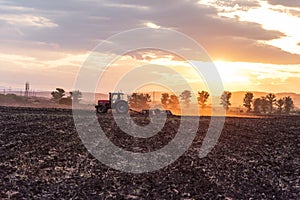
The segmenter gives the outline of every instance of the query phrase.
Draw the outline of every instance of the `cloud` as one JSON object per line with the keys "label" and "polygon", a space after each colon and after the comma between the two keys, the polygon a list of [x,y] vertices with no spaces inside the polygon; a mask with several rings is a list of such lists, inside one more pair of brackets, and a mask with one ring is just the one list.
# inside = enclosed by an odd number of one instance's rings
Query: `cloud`
{"label": "cloud", "polygon": [[[297,45],[300,38],[300,33],[298,29],[295,29],[295,26],[300,25],[300,18],[292,14],[299,10],[295,6],[294,8],[276,5],[272,5],[265,1],[258,1],[259,6],[248,8],[250,9],[240,9],[240,6],[235,5],[234,7],[224,4],[224,5],[214,1],[209,1],[206,4],[217,9],[218,13],[217,12],[218,16],[222,16],[228,18],[235,19],[241,22],[247,22],[256,23],[267,31],[270,32],[274,30],[283,34],[280,37],[271,39],[265,39],[262,41],[258,39],[256,42],[264,45],[268,44],[270,46],[277,47],[282,53],[284,58],[287,52],[292,55],[296,54],[300,55],[300,49]],[[225,8],[221,7],[225,5]]]}
{"label": "cloud", "polygon": [[[219,15],[220,12],[229,13],[233,11],[246,12],[252,9],[256,9],[261,7],[260,1],[248,1],[244,0],[230,1],[222,0],[218,1],[206,0],[170,0],[160,1],[118,0],[113,2],[108,0],[89,0],[41,1],[31,0],[21,1],[12,0],[8,1],[0,1],[0,50],[2,54],[21,56],[16,58],[8,56],[1,63],[2,71],[11,67],[21,76],[22,72],[29,73],[22,71],[24,67],[30,66],[32,70],[38,69],[34,75],[41,73],[40,69],[47,66],[57,70],[62,68],[67,73],[67,67],[77,67],[86,58],[77,55],[85,55],[97,45],[99,41],[103,41],[114,34],[130,29],[148,26],[155,28],[164,27],[182,32],[194,39],[207,50],[214,59],[222,59],[235,62],[239,61],[261,63],[288,64],[299,64],[300,56],[286,51],[269,43],[288,36],[284,31],[276,29],[268,29],[259,22],[242,20],[241,16],[235,15],[231,17]],[[271,0],[267,2],[274,4],[297,6],[298,1]],[[289,9],[288,13],[298,12],[294,6],[293,10]],[[178,49],[184,48],[184,44],[178,44]],[[267,19],[275,25],[277,21]],[[169,42],[174,42],[171,37]],[[299,44],[298,40],[293,45]],[[296,25],[291,27],[295,29]]]}
{"label": "cloud", "polygon": [[300,1],[296,0],[267,0],[270,4],[277,5],[281,5],[291,7],[300,7]]}
{"label": "cloud", "polygon": [[146,6],[142,6],[135,4],[134,6],[134,4],[118,3],[108,3],[104,4],[105,7],[109,7],[122,8],[134,9],[141,10],[147,10],[150,8]]}
{"label": "cloud", "polygon": [[54,23],[49,19],[41,16],[27,15],[15,15],[9,14],[11,15],[3,14],[0,15],[0,20],[2,20],[10,24],[15,25],[24,26],[43,27],[57,27],[58,25]]}
{"label": "cloud", "polygon": [[155,24],[151,22],[148,22],[144,24],[147,26],[147,27],[156,29],[160,28],[160,26]]}
{"label": "cloud", "polygon": [[60,52],[56,52],[56,54],[60,54],[58,57],[50,59],[46,59],[42,60],[38,57],[22,55],[6,54],[1,53],[0,56],[0,65],[2,69],[8,69],[13,68],[17,70],[47,70],[53,68],[58,68],[62,66],[74,67],[79,68],[82,64],[82,62],[86,59],[88,55],[86,54],[68,54]]}
{"label": "cloud", "polygon": [[247,39],[236,37],[221,37],[213,39],[208,38],[209,41],[202,43],[207,50],[210,55],[215,59],[227,60],[232,61],[256,62],[278,64],[299,64],[300,55],[296,54],[292,54],[288,52],[283,51],[279,48],[266,44],[260,43],[255,40]]}
{"label": "cloud", "polygon": [[[71,50],[77,49],[84,50],[89,50],[97,45],[96,41],[105,39],[113,34],[133,28],[142,27],[145,23],[149,22],[158,26],[176,29],[198,39],[200,43],[209,36],[212,39],[222,36],[250,38],[257,40],[270,40],[282,37],[284,35],[277,31],[265,31],[259,24],[253,23],[241,22],[235,19],[231,19],[217,16],[217,9],[200,4],[195,1],[180,1],[178,0],[158,2],[154,1],[117,1],[113,4],[109,1],[57,1],[53,2],[43,1],[42,2],[29,0],[20,2],[13,1],[15,6],[30,8],[34,9],[36,14],[44,16],[46,19],[42,18],[36,22],[33,20],[35,25],[43,24],[50,25],[55,22],[59,27],[51,30],[29,30],[23,31],[26,35],[26,40],[36,41],[40,41],[59,44],[63,48]],[[249,7],[257,6],[257,3],[250,2],[238,1],[239,5]],[[50,23],[47,19],[51,19]]]}
{"label": "cloud", "polygon": [[22,55],[6,54],[0,53],[0,79],[3,85],[7,87],[12,86],[15,88],[23,88],[24,82],[29,81],[34,89],[41,90],[49,90],[56,87],[61,86],[65,87],[70,91],[76,78],[77,73],[83,61],[86,59],[87,55],[85,54],[68,54],[61,52],[57,52],[53,53],[44,51],[45,54],[50,53],[47,58],[41,59],[38,55],[38,57]]}
{"label": "cloud", "polygon": [[[0,41],[2,41],[1,44],[3,46],[8,42],[6,41],[16,40],[17,40],[23,37],[25,34],[21,29],[12,25],[6,24],[2,24],[4,25],[0,26]],[[5,41],[3,41],[4,39]],[[10,45],[9,43],[8,45]]]}
{"label": "cloud", "polygon": [[2,12],[9,11],[32,11],[35,9],[26,7],[18,6],[14,6],[4,5],[0,5],[0,9]]}
{"label": "cloud", "polygon": [[266,87],[268,90],[268,91],[277,92],[294,92],[298,93],[297,89],[291,86],[299,84],[299,77],[290,77],[284,80],[283,80],[279,78],[269,78],[258,80],[257,83],[256,88],[254,88],[254,90],[256,89],[256,91],[266,91]]}

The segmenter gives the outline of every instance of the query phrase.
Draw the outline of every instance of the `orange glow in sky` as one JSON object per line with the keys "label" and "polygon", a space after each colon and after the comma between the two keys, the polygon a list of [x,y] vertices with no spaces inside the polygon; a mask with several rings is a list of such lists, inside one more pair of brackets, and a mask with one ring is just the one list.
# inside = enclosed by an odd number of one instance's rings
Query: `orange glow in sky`
{"label": "orange glow in sky", "polygon": [[[175,0],[171,3],[135,2],[120,4],[113,4],[109,1],[87,2],[74,0],[71,8],[67,3],[49,2],[37,3],[33,0],[23,1],[5,1],[0,1],[0,90],[11,88],[17,90],[22,90],[26,81],[30,82],[33,89],[38,90],[52,90],[59,86],[72,91],[78,71],[94,47],[111,36],[120,32],[134,28],[148,27],[155,29],[165,28],[175,30],[186,34],[205,48],[216,66],[223,81],[225,90],[237,91],[300,92],[300,60],[300,6],[297,2],[285,1],[262,0],[250,1],[245,0],[237,1],[217,1],[209,0],[183,1]],[[139,59],[124,56],[111,67],[99,83],[99,91],[107,92],[113,89],[113,85],[121,77],[133,68],[130,62],[137,62],[167,66],[173,69],[187,79],[191,87],[195,90],[207,89],[204,80],[200,80],[188,63],[176,58],[172,55],[166,56],[155,55],[151,52],[144,52]],[[176,75],[171,75],[170,80],[176,81]],[[183,89],[179,84],[178,89]],[[163,7],[169,7],[165,11]]]}

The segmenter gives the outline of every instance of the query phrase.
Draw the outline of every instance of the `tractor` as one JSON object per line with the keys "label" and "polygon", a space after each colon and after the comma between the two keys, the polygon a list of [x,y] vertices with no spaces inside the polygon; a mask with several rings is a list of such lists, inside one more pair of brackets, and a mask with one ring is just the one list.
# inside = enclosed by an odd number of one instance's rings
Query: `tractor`
{"label": "tractor", "polygon": [[109,100],[98,100],[98,105],[95,106],[97,112],[100,113],[105,113],[109,110],[107,109],[115,109],[117,113],[121,114],[125,114],[128,113],[129,108],[128,103],[124,98],[124,93],[109,93]]}

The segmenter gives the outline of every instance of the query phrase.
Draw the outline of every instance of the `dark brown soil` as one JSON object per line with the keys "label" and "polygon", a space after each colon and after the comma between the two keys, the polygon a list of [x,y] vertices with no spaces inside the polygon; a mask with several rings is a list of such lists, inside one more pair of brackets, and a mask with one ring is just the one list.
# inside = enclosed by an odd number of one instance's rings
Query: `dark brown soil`
{"label": "dark brown soil", "polygon": [[[201,160],[198,156],[198,150],[205,135],[210,118],[201,118],[197,136],[189,150],[174,163],[158,171],[141,174],[131,174],[111,169],[98,161],[90,155],[81,142],[75,128],[71,110],[26,108],[0,107],[0,199],[142,199],[298,199],[300,194],[300,117],[293,116],[266,118],[227,118],[222,134],[217,145],[209,155]],[[112,116],[108,114],[99,116],[99,120],[103,129],[112,130],[106,134],[117,145],[127,150],[148,151],[160,148],[173,138],[176,133],[176,122],[180,123],[178,117],[170,117],[167,122],[162,134],[146,139],[136,139],[121,133],[120,130],[110,129]],[[147,122],[143,116],[135,116],[135,121],[142,124]]]}

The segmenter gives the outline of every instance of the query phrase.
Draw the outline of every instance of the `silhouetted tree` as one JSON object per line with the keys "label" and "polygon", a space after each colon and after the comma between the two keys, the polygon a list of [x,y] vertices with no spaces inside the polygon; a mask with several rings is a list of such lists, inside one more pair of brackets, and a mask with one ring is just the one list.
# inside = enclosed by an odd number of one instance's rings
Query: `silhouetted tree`
{"label": "silhouetted tree", "polygon": [[65,95],[65,90],[61,88],[56,88],[56,91],[51,92],[52,98],[53,99],[58,102],[59,102],[59,100],[63,98]]}
{"label": "silhouetted tree", "polygon": [[256,98],[253,103],[254,107],[254,112],[257,113],[266,113],[267,110],[269,105],[267,99],[266,101],[266,97],[262,96],[261,98]]}
{"label": "silhouetted tree", "polygon": [[189,99],[193,96],[191,96],[191,91],[187,90],[184,90],[180,95],[181,100],[183,101],[187,108],[189,105],[191,100]]}
{"label": "silhouetted tree", "polygon": [[276,101],[276,97],[275,94],[271,93],[270,92],[267,96],[266,94],[266,99],[268,103],[270,112],[271,114],[273,111],[273,103],[274,105]]}
{"label": "silhouetted tree", "polygon": [[149,109],[150,105],[147,103],[151,102],[151,96],[149,94],[145,93],[134,93],[130,96],[129,100],[129,104],[131,108],[138,109]]}
{"label": "silhouetted tree", "polygon": [[164,108],[166,109],[167,108],[169,103],[169,99],[170,97],[168,93],[162,93],[161,102]]}
{"label": "silhouetted tree", "polygon": [[169,107],[174,110],[175,110],[179,109],[179,100],[177,96],[175,95],[171,95],[169,99]]}
{"label": "silhouetted tree", "polygon": [[284,101],[281,97],[280,99],[276,101],[276,105],[278,108],[278,113],[282,113],[283,108],[284,104]]}
{"label": "silhouetted tree", "polygon": [[81,99],[82,98],[82,94],[79,90],[75,90],[75,91],[68,92],[70,93],[70,96],[74,103],[78,103]]}
{"label": "silhouetted tree", "polygon": [[261,109],[261,98],[258,98],[254,99],[253,104],[255,114],[256,113],[260,113]]}
{"label": "silhouetted tree", "polygon": [[269,103],[267,99],[265,98],[267,97],[262,96],[261,99],[261,111],[264,113],[266,113],[269,106]]}
{"label": "silhouetted tree", "polygon": [[253,97],[254,97],[253,93],[249,92],[248,91],[245,95],[244,99],[243,100],[244,104],[243,102],[243,106],[247,108],[247,112],[250,112],[252,108],[251,109],[251,105],[253,102]]}
{"label": "silhouetted tree", "polygon": [[293,109],[294,105],[292,98],[289,96],[288,97],[284,97],[283,101],[284,99],[284,109],[286,114],[289,114],[292,109]]}
{"label": "silhouetted tree", "polygon": [[202,92],[198,92],[198,96],[197,99],[199,104],[199,106],[200,104],[203,109],[206,105],[206,103],[210,95],[209,94],[207,91],[200,91]]}
{"label": "silhouetted tree", "polygon": [[230,99],[232,95],[232,93],[228,91],[224,91],[221,97],[220,98],[221,102],[220,103],[223,107],[224,109],[228,110],[229,106],[231,106]]}

